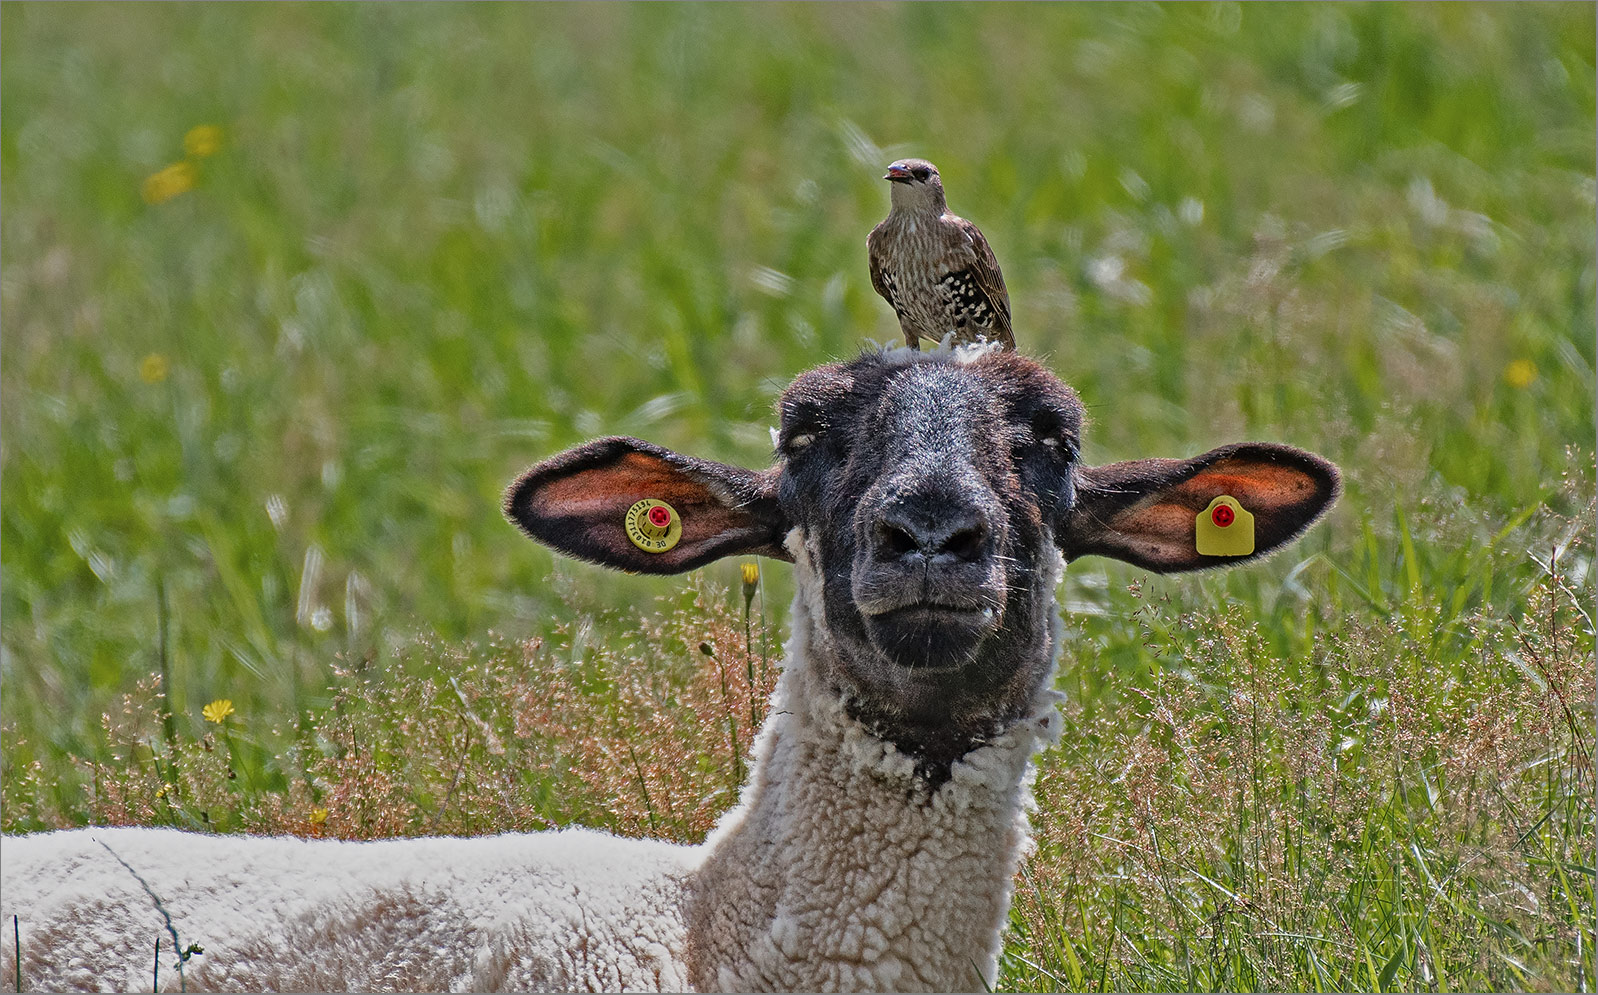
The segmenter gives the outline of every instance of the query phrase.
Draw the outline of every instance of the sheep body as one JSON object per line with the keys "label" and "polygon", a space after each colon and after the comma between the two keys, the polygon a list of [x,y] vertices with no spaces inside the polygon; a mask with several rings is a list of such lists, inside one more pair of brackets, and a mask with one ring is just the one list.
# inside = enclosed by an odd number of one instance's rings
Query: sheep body
{"label": "sheep body", "polygon": [[[141,884],[105,847],[139,873],[169,913],[182,943],[204,947],[186,966],[188,988],[217,990],[682,990],[688,985],[678,952],[684,947],[683,891],[702,856],[700,848],[618,838],[585,830],[472,838],[428,838],[359,842],[203,835],[155,828],[85,828],[3,840],[3,916],[19,915],[25,986],[50,990],[149,990],[154,940],[162,938],[162,987],[177,991],[179,981],[163,919]],[[3,959],[7,978],[15,971],[11,943]]]}

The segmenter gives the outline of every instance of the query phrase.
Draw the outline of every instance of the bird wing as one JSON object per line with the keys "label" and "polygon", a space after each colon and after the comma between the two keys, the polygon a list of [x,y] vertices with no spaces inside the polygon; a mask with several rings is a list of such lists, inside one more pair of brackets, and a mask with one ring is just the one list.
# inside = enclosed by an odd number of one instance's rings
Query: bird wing
{"label": "bird wing", "polygon": [[995,255],[981,231],[973,224],[965,219],[956,217],[955,222],[968,241],[974,257],[971,271],[980,290],[987,296],[995,314],[995,331],[1007,350],[1014,350],[1010,303],[1000,267]]}
{"label": "bird wing", "polygon": [[867,243],[869,268],[872,285],[876,292],[892,306],[896,306],[890,295],[886,284],[883,279],[882,249],[880,245],[883,236],[885,221],[874,228],[868,236]]}

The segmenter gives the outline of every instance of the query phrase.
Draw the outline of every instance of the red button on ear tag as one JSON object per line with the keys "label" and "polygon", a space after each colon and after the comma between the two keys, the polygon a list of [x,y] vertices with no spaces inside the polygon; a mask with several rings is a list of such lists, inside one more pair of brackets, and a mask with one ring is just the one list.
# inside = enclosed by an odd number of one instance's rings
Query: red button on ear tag
{"label": "red button on ear tag", "polygon": [[646,498],[635,503],[628,510],[624,518],[624,528],[631,542],[640,549],[650,553],[663,553],[674,547],[680,539],[682,530],[681,518],[669,504],[659,500]]}
{"label": "red button on ear tag", "polygon": [[1256,550],[1254,516],[1232,495],[1219,495],[1213,499],[1207,507],[1196,516],[1194,539],[1197,553],[1206,556],[1251,556]]}

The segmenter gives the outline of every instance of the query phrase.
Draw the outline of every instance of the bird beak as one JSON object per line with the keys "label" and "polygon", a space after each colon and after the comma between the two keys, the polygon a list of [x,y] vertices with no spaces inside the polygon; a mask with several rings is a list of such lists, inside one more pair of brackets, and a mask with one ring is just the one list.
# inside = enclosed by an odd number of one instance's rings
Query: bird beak
{"label": "bird beak", "polygon": [[910,182],[912,178],[910,170],[898,164],[889,165],[886,175],[882,179],[895,182]]}

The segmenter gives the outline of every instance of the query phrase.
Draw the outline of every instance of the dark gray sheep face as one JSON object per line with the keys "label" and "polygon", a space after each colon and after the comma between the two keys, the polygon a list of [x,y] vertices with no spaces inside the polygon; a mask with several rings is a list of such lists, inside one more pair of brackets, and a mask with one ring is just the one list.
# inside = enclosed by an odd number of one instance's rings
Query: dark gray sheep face
{"label": "dark gray sheep face", "polygon": [[894,740],[924,753],[945,753],[1024,708],[1049,668],[1055,523],[1069,510],[1082,415],[1076,394],[1037,364],[1003,352],[962,361],[928,357],[908,360],[875,356],[813,370],[799,377],[782,397],[777,497],[784,518],[801,526],[819,572],[828,634],[837,651],[826,662],[851,708]]}

